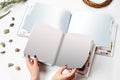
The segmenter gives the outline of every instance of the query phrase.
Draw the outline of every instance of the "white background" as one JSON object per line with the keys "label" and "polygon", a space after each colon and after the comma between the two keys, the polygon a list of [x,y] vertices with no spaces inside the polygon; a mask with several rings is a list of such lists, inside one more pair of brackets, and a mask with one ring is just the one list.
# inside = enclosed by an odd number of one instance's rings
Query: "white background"
{"label": "white background", "polygon": [[[24,11],[24,8],[27,3],[16,6],[13,8],[11,13],[0,21],[0,42],[5,42],[6,44],[6,48],[2,48],[0,45],[0,51],[2,50],[6,50],[6,54],[5,55],[1,55],[0,53],[0,80],[14,80],[18,79],[23,80],[29,80],[30,76],[30,75],[26,67],[25,59],[23,57],[23,50],[26,44],[27,40],[26,38],[21,38],[16,35],[19,28],[20,22],[21,22]],[[115,48],[113,57],[108,57],[99,55],[95,55],[95,57],[90,75],[86,80],[120,80],[120,53],[119,55],[120,49],[120,36],[119,38],[120,30],[118,26],[118,30],[117,35]],[[85,4],[84,4],[82,0],[38,0],[39,2],[47,4],[54,6],[61,7],[71,11],[71,13],[82,12],[94,12],[107,13],[111,15],[120,26],[120,6],[120,1],[118,0],[113,0],[113,2],[107,7],[99,9],[97,9],[89,7]],[[41,72],[41,75],[42,79],[40,80],[49,80],[57,69],[58,68],[50,67],[52,68],[47,67],[43,67],[46,71]],[[3,34],[3,30],[7,28],[10,29],[10,33],[5,35]],[[14,64],[14,66],[10,68],[7,66],[9,62],[15,63]],[[21,67],[21,69],[20,71],[16,71],[15,68],[17,65]],[[17,53],[13,50],[18,47],[19,49],[20,47],[20,52]],[[9,25],[11,22],[15,23],[15,26],[11,28]],[[11,43],[8,42],[9,39],[13,38],[13,42]],[[13,16],[15,17],[15,21],[12,21],[11,18]],[[92,0],[95,1],[99,1],[97,0]],[[103,0],[98,0],[101,1],[105,1]],[[35,0],[31,0],[33,1]]]}

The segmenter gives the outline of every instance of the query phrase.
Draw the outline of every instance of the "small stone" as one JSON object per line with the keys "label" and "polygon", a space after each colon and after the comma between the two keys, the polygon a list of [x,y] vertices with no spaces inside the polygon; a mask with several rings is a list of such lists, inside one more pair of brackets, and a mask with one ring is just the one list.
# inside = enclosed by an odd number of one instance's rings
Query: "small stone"
{"label": "small stone", "polygon": [[10,38],[9,43],[13,42],[12,38],[11,40]]}
{"label": "small stone", "polygon": [[108,55],[108,53],[105,54]]}
{"label": "small stone", "polygon": [[20,66],[16,66],[15,68],[18,72],[19,71],[21,70]]}
{"label": "small stone", "polygon": [[9,29],[5,29],[4,32],[4,34],[7,34],[11,31]]}
{"label": "small stone", "polygon": [[0,54],[5,54],[7,52],[5,51],[1,51]]}
{"label": "small stone", "polygon": [[3,48],[4,47],[6,46],[4,42],[1,42],[0,44]]}
{"label": "small stone", "polygon": [[8,63],[8,67],[11,67],[15,65],[12,63]]}
{"label": "small stone", "polygon": [[12,21],[16,20],[14,19],[16,18],[12,17]]}
{"label": "small stone", "polygon": [[111,50],[107,50],[107,52],[111,53]]}
{"label": "small stone", "polygon": [[12,23],[11,22],[10,27],[13,27],[14,25],[14,23]]}
{"label": "small stone", "polygon": [[15,52],[19,52],[20,50],[21,49],[17,48],[16,47]]}

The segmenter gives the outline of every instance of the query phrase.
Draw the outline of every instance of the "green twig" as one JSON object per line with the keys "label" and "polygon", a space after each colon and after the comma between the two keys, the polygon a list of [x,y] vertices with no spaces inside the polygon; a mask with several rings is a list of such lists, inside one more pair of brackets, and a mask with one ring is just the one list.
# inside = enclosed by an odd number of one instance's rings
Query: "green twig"
{"label": "green twig", "polygon": [[11,11],[9,11],[1,16],[0,15],[0,19],[1,19],[8,15]]}
{"label": "green twig", "polygon": [[0,10],[1,10],[7,6],[11,4],[13,4],[23,2],[28,1],[26,0],[9,0],[7,1],[1,2],[0,5]]}

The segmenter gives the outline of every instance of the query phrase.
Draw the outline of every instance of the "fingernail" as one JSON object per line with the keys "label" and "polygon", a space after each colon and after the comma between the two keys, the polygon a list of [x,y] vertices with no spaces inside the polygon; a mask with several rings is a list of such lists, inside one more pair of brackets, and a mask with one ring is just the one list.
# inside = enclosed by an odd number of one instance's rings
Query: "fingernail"
{"label": "fingernail", "polygon": [[67,67],[69,65],[66,64],[65,66]]}
{"label": "fingernail", "polygon": [[30,55],[28,55],[28,58],[30,58]]}
{"label": "fingernail", "polygon": [[34,54],[34,58],[37,58],[36,54],[35,56]]}

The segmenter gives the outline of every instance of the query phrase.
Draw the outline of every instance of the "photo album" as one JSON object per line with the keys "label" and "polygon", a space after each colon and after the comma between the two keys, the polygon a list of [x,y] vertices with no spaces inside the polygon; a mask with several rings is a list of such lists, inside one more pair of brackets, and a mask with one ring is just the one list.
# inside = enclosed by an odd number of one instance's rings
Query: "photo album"
{"label": "photo album", "polygon": [[115,41],[117,30],[117,25],[114,20],[111,16],[107,14],[93,13],[78,12],[73,14],[69,11],[64,9],[52,6],[39,3],[35,3],[35,4],[26,8],[25,14],[21,23],[18,33],[19,36],[28,38],[28,42],[25,48],[24,52],[25,56],[28,52],[31,56],[36,55],[37,55],[40,61],[48,65],[57,66],[68,66],[68,69],[75,68],[73,67],[77,68],[77,73],[83,76],[88,77],[92,63],[94,59],[94,55],[97,54],[107,56],[113,56]]}

